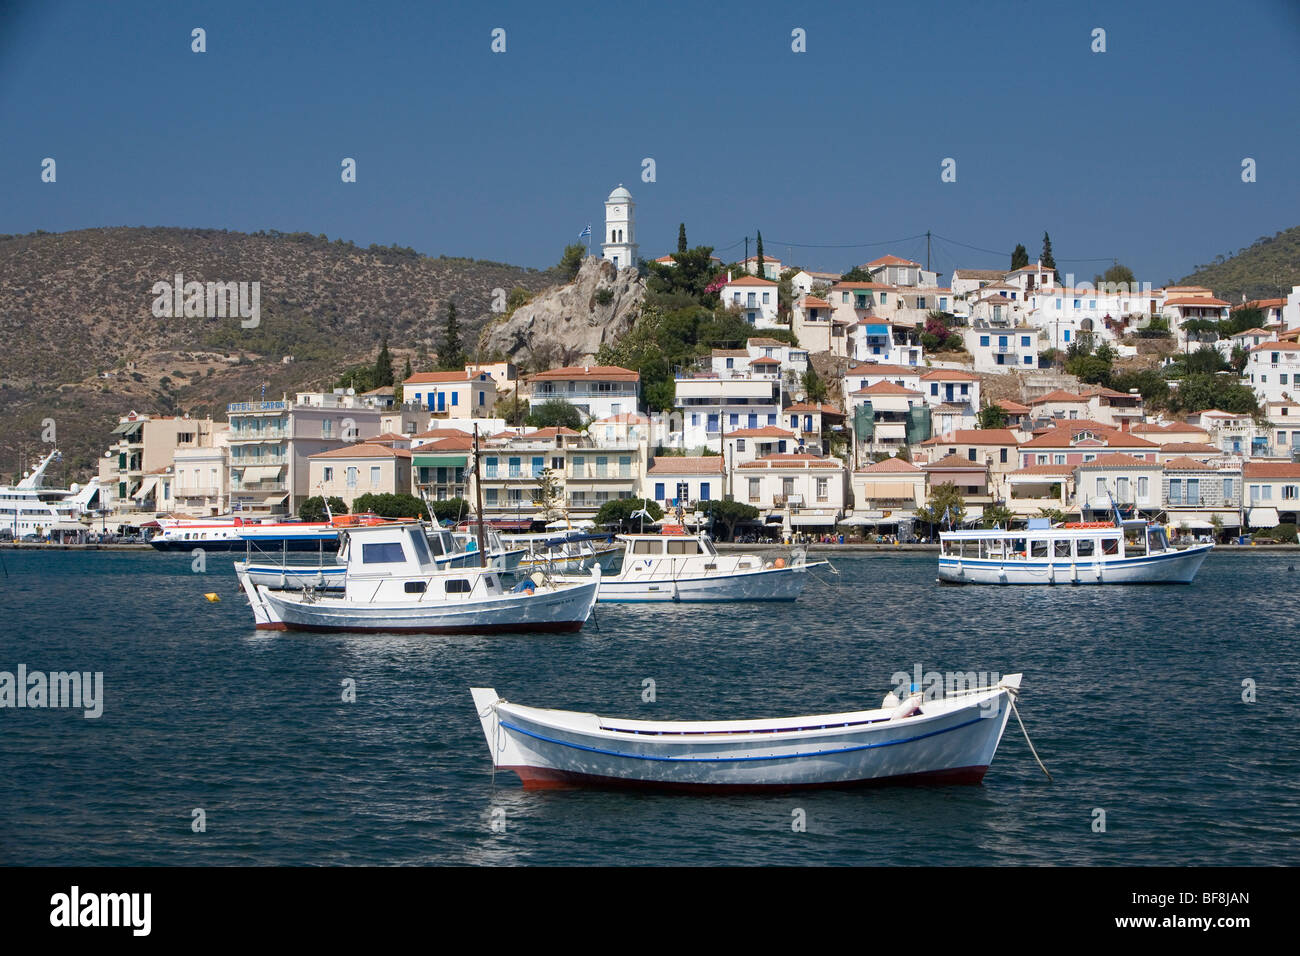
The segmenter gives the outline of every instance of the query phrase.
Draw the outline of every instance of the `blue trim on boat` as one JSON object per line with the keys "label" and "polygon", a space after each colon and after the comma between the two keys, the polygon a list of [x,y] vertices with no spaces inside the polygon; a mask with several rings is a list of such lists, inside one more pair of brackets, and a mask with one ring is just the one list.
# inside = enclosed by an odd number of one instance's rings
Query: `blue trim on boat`
{"label": "blue trim on boat", "polygon": [[[939,558],[940,566],[955,566],[959,564],[974,567],[1044,570],[1054,567],[1059,570],[1069,571],[1071,563],[1067,561],[1058,561],[1052,562],[1047,559],[1020,559],[1007,561],[1002,559],[983,559],[968,557],[962,558],[944,555]],[[1125,558],[1099,562],[1102,569],[1111,568],[1132,567],[1144,564],[1153,564],[1185,557],[1192,554],[1209,552],[1210,548],[1190,548],[1179,551],[1161,555]],[[1091,559],[1073,561],[1074,567],[1079,570],[1093,570],[1099,563]]]}
{"label": "blue trim on boat", "polygon": [[627,759],[669,762],[737,762],[794,759],[808,757],[820,757],[913,742],[964,728],[987,718],[978,717],[954,726],[907,738],[814,752],[756,756],[718,757],[681,757],[626,753],[582,745],[541,735],[501,719],[500,726],[540,740],[574,749]]}

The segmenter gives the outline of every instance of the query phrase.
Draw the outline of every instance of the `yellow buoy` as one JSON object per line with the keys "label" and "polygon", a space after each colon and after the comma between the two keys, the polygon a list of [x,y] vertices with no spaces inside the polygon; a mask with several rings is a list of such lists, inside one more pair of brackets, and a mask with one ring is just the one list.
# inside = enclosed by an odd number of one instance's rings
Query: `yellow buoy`
{"label": "yellow buoy", "polygon": [[205,593],[204,598],[205,596],[206,600],[212,603],[216,603],[220,601],[219,595],[215,592]]}

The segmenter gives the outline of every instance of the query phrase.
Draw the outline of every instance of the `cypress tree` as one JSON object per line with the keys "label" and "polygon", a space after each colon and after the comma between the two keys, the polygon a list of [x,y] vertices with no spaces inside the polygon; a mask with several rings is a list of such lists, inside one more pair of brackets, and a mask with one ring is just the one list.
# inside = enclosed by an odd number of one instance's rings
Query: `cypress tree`
{"label": "cypress tree", "polygon": [[686,233],[684,222],[679,225],[679,230],[677,244],[677,251],[680,255],[686,253],[688,249]]}
{"label": "cypress tree", "polygon": [[764,267],[763,240],[762,242],[761,230],[757,234],[757,241],[756,245],[757,253],[757,260],[756,275],[760,278],[765,278]]}
{"label": "cypress tree", "polygon": [[1023,244],[1017,244],[1012,254],[1011,259],[1010,271],[1014,271],[1029,265],[1029,261],[1027,251]]}
{"label": "cypress tree", "polygon": [[381,348],[375,364],[373,378],[375,382],[375,387],[385,387],[394,385],[394,374],[391,357],[388,347],[387,337],[385,336],[382,341]]}
{"label": "cypress tree", "polygon": [[445,370],[455,370],[464,366],[464,354],[461,346],[456,307],[453,301],[449,301],[447,309],[445,333],[440,355],[440,365]]}
{"label": "cypress tree", "polygon": [[1052,251],[1052,246],[1049,234],[1045,231],[1043,239],[1043,248],[1041,258],[1041,262],[1044,267],[1055,269],[1056,265]]}

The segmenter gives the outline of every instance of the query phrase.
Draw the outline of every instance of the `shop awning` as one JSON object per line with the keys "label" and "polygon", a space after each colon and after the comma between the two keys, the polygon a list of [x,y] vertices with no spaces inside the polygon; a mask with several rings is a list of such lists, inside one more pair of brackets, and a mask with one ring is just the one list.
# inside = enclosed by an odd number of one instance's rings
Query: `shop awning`
{"label": "shop awning", "polygon": [[57,521],[48,529],[52,531],[69,532],[80,532],[88,530],[87,526],[74,521]]}
{"label": "shop awning", "polygon": [[243,469],[242,478],[243,483],[250,483],[267,480],[279,479],[282,466],[248,466]]}
{"label": "shop awning", "polygon": [[131,496],[133,498],[147,498],[150,492],[155,489],[159,479],[156,474],[151,476],[146,476],[140,486]]}
{"label": "shop awning", "polygon": [[1274,528],[1280,523],[1279,511],[1274,507],[1254,507],[1249,510],[1248,517],[1248,523],[1251,527],[1264,528]]}
{"label": "shop awning", "polygon": [[833,512],[826,514],[797,514],[791,516],[790,520],[791,526],[833,526],[836,522],[836,516]]}

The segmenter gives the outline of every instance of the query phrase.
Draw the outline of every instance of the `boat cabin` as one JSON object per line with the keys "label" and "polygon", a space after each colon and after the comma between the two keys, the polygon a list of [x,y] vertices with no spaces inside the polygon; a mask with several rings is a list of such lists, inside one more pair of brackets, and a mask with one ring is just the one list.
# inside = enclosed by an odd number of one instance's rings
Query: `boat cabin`
{"label": "boat cabin", "polygon": [[706,556],[716,556],[717,552],[711,540],[705,535],[619,535],[618,538],[625,543],[627,556],[635,558]]}
{"label": "boat cabin", "polygon": [[423,523],[416,521],[368,527],[358,527],[344,532],[345,539],[340,550],[340,558],[346,565],[346,597],[355,600],[397,599],[442,600],[459,595],[498,593],[501,589],[497,574],[475,567],[449,568],[437,562]]}
{"label": "boat cabin", "polygon": [[1069,523],[1051,528],[1035,528],[1028,530],[992,530],[945,532],[940,535],[941,557],[1004,561],[1097,562],[1158,554],[1171,550],[1163,527],[1142,522],[1125,522],[1122,527],[1109,522]]}

